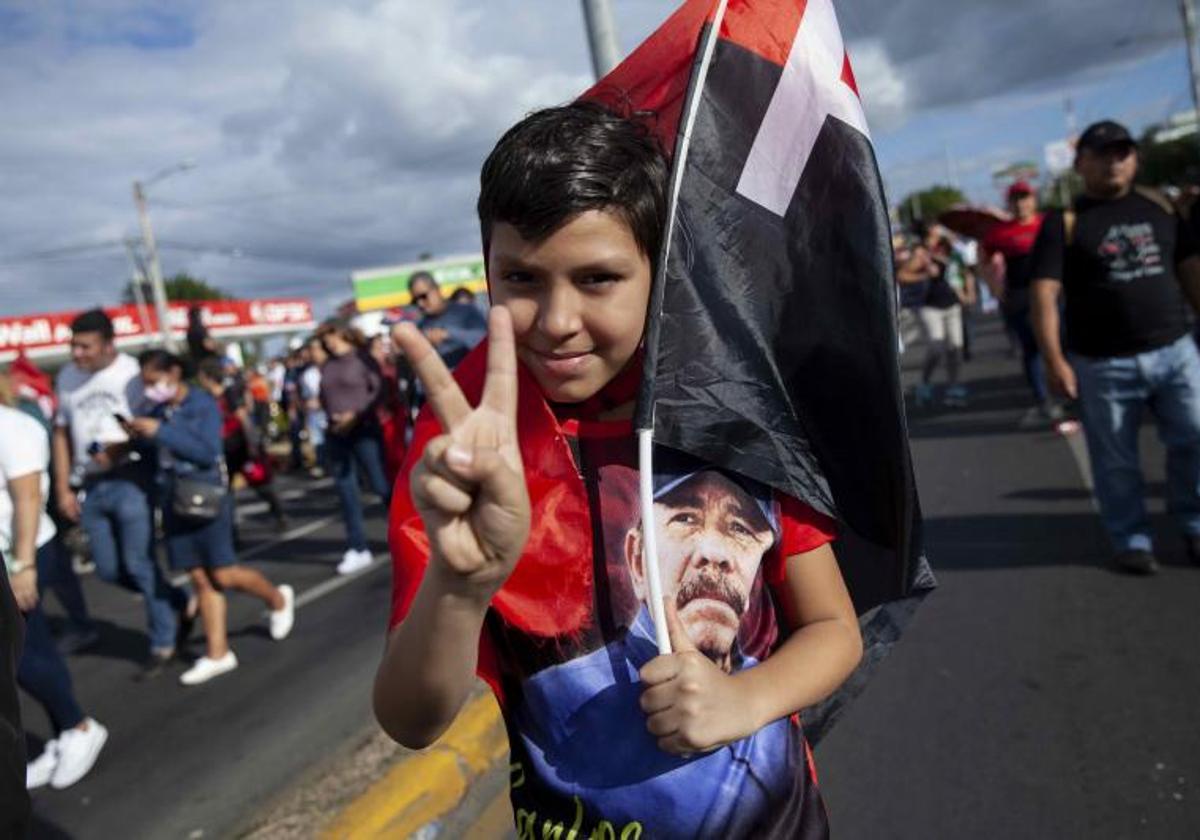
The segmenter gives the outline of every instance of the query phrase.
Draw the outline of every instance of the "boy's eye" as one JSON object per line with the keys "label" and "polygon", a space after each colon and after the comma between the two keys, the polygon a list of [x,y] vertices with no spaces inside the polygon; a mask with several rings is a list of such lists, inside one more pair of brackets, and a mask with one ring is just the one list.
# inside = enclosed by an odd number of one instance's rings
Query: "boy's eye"
{"label": "boy's eye", "polygon": [[513,284],[527,284],[534,281],[533,275],[528,272],[520,271],[511,271],[502,275],[503,282]]}
{"label": "boy's eye", "polygon": [[620,279],[619,275],[608,273],[600,273],[586,276],[580,280],[581,284],[590,286],[601,285],[615,282]]}
{"label": "boy's eye", "polygon": [[667,524],[677,524],[689,526],[693,526],[699,523],[699,517],[694,511],[685,510],[677,513],[670,517]]}

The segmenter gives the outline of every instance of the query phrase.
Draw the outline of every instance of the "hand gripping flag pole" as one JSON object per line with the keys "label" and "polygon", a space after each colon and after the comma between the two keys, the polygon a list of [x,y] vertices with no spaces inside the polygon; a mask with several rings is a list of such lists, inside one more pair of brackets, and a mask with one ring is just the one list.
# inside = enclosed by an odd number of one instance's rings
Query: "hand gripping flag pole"
{"label": "hand gripping flag pole", "polygon": [[678,136],[671,177],[666,230],[649,310],[643,388],[639,401],[637,427],[640,510],[643,527],[643,557],[649,590],[650,610],[654,625],[659,653],[665,655],[672,652],[665,611],[654,521],[653,455],[654,401],[652,388],[657,362],[657,336],[663,300],[663,290],[672,236],[675,231],[676,212],[692,134],[701,101],[704,84],[715,51],[727,5],[727,0],[718,0],[710,21],[701,37],[701,46],[689,84],[684,117]]}

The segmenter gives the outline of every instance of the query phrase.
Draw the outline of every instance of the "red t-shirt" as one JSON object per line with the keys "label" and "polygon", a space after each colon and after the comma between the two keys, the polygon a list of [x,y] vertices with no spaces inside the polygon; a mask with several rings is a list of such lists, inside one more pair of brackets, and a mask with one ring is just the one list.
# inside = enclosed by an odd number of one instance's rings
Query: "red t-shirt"
{"label": "red t-shirt", "polygon": [[989,232],[982,244],[986,258],[998,253],[1005,259],[1005,285],[1006,293],[1016,292],[1020,295],[1027,291],[1031,283],[1032,251],[1044,217],[1038,213],[1026,223],[1015,219],[998,225]]}
{"label": "red t-shirt", "polygon": [[[657,654],[646,600],[635,440],[628,423],[564,422],[527,415],[519,425],[533,511],[530,547],[490,608],[480,642],[479,674],[496,689],[512,749],[512,799],[519,832],[540,836],[560,825],[579,836],[621,836],[636,823],[641,837],[820,837],[828,828],[797,718],[779,720],[735,744],[685,759],[662,752],[646,729],[638,670]],[[655,450],[655,522],[664,592],[674,600],[692,641],[721,668],[734,674],[769,657],[788,634],[775,592],[785,581],[787,560],[832,541],[835,523],[793,500],[778,497],[765,487],[660,447]],[[405,615],[426,563],[427,544],[401,476],[391,524],[397,590],[392,625]],[[426,417],[419,423],[405,469],[410,469],[436,424]],[[526,429],[541,422],[546,435],[535,449],[524,439]]]}

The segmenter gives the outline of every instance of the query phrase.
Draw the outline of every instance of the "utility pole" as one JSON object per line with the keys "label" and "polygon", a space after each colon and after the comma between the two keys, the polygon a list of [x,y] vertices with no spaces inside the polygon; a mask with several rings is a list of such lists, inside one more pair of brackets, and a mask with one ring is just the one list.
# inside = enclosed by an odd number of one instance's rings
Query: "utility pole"
{"label": "utility pole", "polygon": [[617,42],[615,25],[609,0],[583,0],[583,9],[589,40],[593,69],[597,80],[603,77],[620,62],[620,49]]}
{"label": "utility pole", "polygon": [[1180,0],[1180,8],[1183,19],[1188,58],[1193,105],[1198,117],[1200,117],[1200,50],[1197,45],[1197,20],[1194,0]]}
{"label": "utility pole", "polygon": [[144,291],[144,285],[147,279],[144,267],[135,249],[135,240],[126,237],[124,244],[131,269],[132,278],[131,283],[132,292],[138,312],[139,320],[143,333],[149,335],[151,331],[148,316]]}
{"label": "utility pole", "polygon": [[133,184],[133,195],[138,214],[144,249],[149,270],[151,286],[161,342],[164,348],[172,352],[176,349],[170,331],[169,316],[164,282],[162,276],[161,267],[154,237],[146,205],[145,193],[142,182],[135,180]]}

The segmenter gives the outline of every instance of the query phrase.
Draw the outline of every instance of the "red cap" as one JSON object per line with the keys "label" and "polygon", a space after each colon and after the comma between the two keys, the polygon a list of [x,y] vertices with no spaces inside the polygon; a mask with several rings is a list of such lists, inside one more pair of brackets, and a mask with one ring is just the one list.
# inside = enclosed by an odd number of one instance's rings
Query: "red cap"
{"label": "red cap", "polygon": [[1024,195],[1034,195],[1036,190],[1025,180],[1018,180],[1009,186],[1007,193],[1007,199],[1011,200],[1016,197]]}

